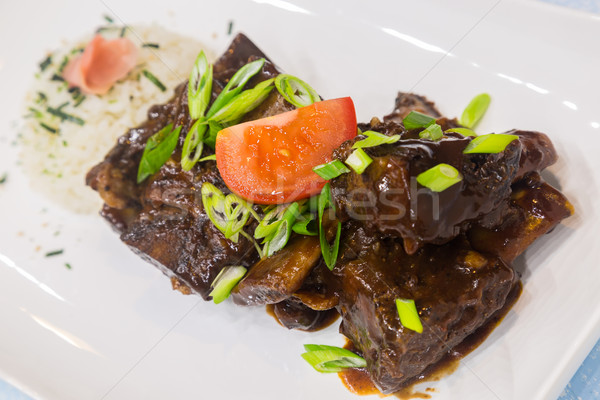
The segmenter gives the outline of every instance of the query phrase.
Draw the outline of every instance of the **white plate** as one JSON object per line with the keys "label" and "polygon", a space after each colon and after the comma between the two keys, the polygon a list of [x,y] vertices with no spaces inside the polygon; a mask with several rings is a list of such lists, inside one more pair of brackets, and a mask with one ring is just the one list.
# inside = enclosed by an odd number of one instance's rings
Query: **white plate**
{"label": "white plate", "polygon": [[[578,213],[527,251],[525,285],[521,299],[488,341],[463,361],[456,374],[423,387],[436,387],[435,399],[555,399],[600,334],[600,280],[598,239],[600,120],[600,59],[597,54],[600,21],[593,17],[529,2],[477,0],[458,2],[435,1],[414,3],[349,1],[339,2],[267,0],[206,2],[173,0],[156,5],[149,2],[93,1],[3,2],[0,19],[0,172],[9,171],[8,183],[0,187],[0,321],[0,375],[33,396],[47,399],[214,398],[275,399],[352,398],[335,375],[319,375],[300,358],[303,343],[343,344],[335,327],[313,334],[285,331],[260,309],[239,308],[227,303],[218,306],[172,292],[168,278],[130,252],[99,216],[81,217],[64,211],[35,194],[16,165],[17,149],[10,144],[15,134],[12,123],[20,117],[20,101],[45,50],[58,46],[61,39],[82,36],[102,22],[101,14],[113,13],[127,23],[156,21],[179,32],[195,35],[218,53],[226,47],[228,21],[234,20],[234,30],[246,32],[285,71],[303,77],[328,98],[352,95],[362,120],[390,111],[397,89],[427,94],[448,115],[457,115],[473,95],[487,90],[494,100],[480,130],[535,129],[550,134],[562,159],[551,168]],[[64,255],[45,259],[44,252],[64,247]]]}

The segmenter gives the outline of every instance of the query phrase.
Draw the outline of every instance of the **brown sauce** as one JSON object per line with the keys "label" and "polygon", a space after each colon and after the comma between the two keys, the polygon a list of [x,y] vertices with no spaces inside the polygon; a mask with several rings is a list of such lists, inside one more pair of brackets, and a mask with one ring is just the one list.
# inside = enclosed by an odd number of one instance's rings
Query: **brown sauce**
{"label": "brown sauce", "polygon": [[[499,324],[519,298],[522,292],[522,285],[519,281],[510,292],[503,307],[497,311],[478,329],[457,346],[437,363],[428,367],[419,376],[408,382],[404,388],[392,395],[402,400],[419,399],[431,399],[431,393],[435,392],[435,388],[426,388],[425,393],[415,390],[415,386],[424,382],[438,381],[456,371],[462,358],[466,356],[481,344]],[[350,369],[337,373],[348,390],[357,395],[372,395],[377,394],[381,397],[387,397],[375,387],[365,368]],[[352,343],[348,339],[345,348],[352,351],[356,351]]]}
{"label": "brown sauce", "polygon": [[[328,327],[338,320],[340,314],[334,309],[330,309],[332,310],[321,311],[321,317],[316,324],[311,325],[309,329],[303,329],[295,328],[302,331],[311,332],[319,331]],[[275,313],[274,308],[275,304],[266,304],[266,310],[267,314],[273,317],[277,322],[280,326],[287,328],[279,319]]]}

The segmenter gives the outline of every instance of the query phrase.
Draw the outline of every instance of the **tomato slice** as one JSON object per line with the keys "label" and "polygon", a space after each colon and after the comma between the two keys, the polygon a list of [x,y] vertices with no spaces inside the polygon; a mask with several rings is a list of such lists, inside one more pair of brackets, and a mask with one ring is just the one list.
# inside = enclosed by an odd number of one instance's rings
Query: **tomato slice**
{"label": "tomato slice", "polygon": [[228,127],[218,133],[216,141],[216,156],[218,169],[226,185],[235,193],[244,198],[260,204],[279,204],[309,197],[320,192],[326,181],[311,170],[314,166],[331,161],[333,150],[357,134],[357,125],[354,105],[350,97],[323,101],[285,113]]}

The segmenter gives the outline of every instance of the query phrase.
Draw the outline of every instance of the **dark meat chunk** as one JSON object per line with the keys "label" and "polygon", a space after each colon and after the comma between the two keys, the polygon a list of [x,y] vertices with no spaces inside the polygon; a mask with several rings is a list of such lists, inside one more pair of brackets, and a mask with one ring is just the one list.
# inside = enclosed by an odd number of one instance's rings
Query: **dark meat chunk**
{"label": "dark meat chunk", "polygon": [[514,185],[510,201],[509,211],[499,225],[492,228],[488,228],[478,225],[473,226],[468,232],[469,240],[475,249],[497,255],[507,262],[511,262],[539,237],[549,232],[564,219],[573,214],[573,208],[564,195],[543,181],[538,173],[532,173]]}
{"label": "dark meat chunk", "polygon": [[412,93],[398,92],[395,102],[394,110],[383,118],[385,122],[393,121],[399,123],[412,111],[417,111],[430,116],[437,118],[442,116],[435,106],[433,102],[429,101],[426,97]]}
{"label": "dark meat chunk", "polygon": [[519,170],[515,179],[520,179],[530,172],[541,171],[556,162],[558,158],[556,151],[550,139],[543,133],[531,131],[512,130],[505,133],[508,134],[518,135],[522,146],[522,152],[519,166]]}
{"label": "dark meat chunk", "polygon": [[[372,380],[382,393],[391,393],[398,390],[412,378],[418,375],[428,366],[438,361],[471,333],[483,324],[494,312],[502,307],[516,279],[514,271],[499,258],[474,251],[463,236],[443,246],[426,245],[414,255],[407,255],[398,239],[378,239],[365,233],[363,229],[353,227],[346,229],[342,258],[334,270],[339,279],[339,290],[340,302],[337,308],[343,318],[340,331],[349,338],[367,361],[367,369]],[[411,299],[415,301],[424,329],[421,334],[402,327],[395,304],[397,298]]]}
{"label": "dark meat chunk", "polygon": [[273,313],[281,325],[289,329],[295,329],[307,331],[314,331],[322,328],[330,323],[337,315],[337,311],[333,309],[323,311],[319,311],[311,309],[295,298],[291,298],[273,305]]}
{"label": "dark meat chunk", "polygon": [[[472,139],[456,134],[447,134],[442,140],[436,141],[419,139],[416,131],[405,132],[399,124],[386,123],[386,134],[394,132],[401,134],[402,139],[396,143],[363,149],[374,160],[363,174],[350,173],[342,175],[331,182],[333,197],[341,220],[353,219],[362,222],[369,231],[402,237],[406,250],[410,254],[414,253],[422,243],[444,244],[465,230],[469,222],[474,221],[498,207],[511,193],[510,185],[518,170],[521,144],[514,140],[503,152],[496,154],[463,154],[464,149]],[[434,192],[417,184],[416,178],[420,173],[440,163],[446,163],[455,167],[464,176],[462,181],[439,193]],[[352,150],[353,142],[363,138],[359,136],[356,140],[344,143],[334,154],[334,158],[345,160]]]}
{"label": "dark meat chunk", "polygon": [[232,298],[236,304],[247,305],[258,305],[278,303],[288,298],[301,287],[304,281],[318,261],[321,255],[319,237],[298,235],[290,240],[287,246],[270,257],[263,259],[256,263],[244,278],[232,291]]}

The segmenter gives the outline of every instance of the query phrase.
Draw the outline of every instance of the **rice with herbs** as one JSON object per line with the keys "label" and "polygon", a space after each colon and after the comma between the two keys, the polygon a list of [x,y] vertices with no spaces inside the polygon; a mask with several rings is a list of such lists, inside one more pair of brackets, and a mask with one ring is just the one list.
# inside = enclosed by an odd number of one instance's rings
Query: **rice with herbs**
{"label": "rice with herbs", "polygon": [[[92,35],[76,43],[66,44],[59,50],[49,55],[41,64],[33,86],[26,98],[26,115],[22,138],[22,164],[34,188],[46,195],[52,200],[78,213],[98,212],[102,201],[85,183],[85,176],[88,170],[102,159],[115,143],[116,139],[128,130],[146,120],[147,111],[152,104],[164,103],[172,97],[174,88],[188,77],[196,57],[203,46],[196,40],[170,32],[156,25],[128,27],[125,31],[114,25],[100,29],[102,34],[108,40],[123,34],[139,47],[137,65],[123,80],[116,83],[106,95],[84,95],[77,89],[69,89],[66,83],[60,79],[62,69],[70,58],[78,54],[91,39]],[[161,91],[161,84],[167,89]]]}

